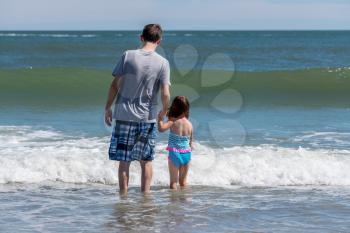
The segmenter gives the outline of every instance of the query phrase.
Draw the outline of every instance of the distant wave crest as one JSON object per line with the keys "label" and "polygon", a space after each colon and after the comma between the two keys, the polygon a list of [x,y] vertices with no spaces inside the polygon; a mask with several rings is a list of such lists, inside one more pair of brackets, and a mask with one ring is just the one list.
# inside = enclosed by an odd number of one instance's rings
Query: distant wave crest
{"label": "distant wave crest", "polygon": [[55,38],[64,37],[62,38],[69,37],[90,37],[95,37],[98,35],[92,34],[66,34],[48,33],[43,33],[45,34],[39,33],[0,33],[0,37],[57,37]]}
{"label": "distant wave crest", "polygon": [[[236,72],[233,77],[225,85],[232,87],[240,93],[243,97],[243,105],[274,106],[286,105],[295,106],[348,107],[350,106],[350,68],[345,67],[343,68],[312,69],[289,71],[253,72]],[[0,105],[56,105],[54,106],[72,104],[83,105],[100,104],[105,98],[104,93],[110,82],[110,71],[78,68],[73,69],[67,68],[43,68],[29,67],[29,69],[18,69],[14,70],[0,69]],[[229,71],[212,70],[193,71],[185,80],[173,73],[171,77],[173,84],[178,84],[185,85],[193,89],[204,99],[219,93],[223,90],[223,86],[219,85],[214,87],[208,88],[201,86],[201,77],[208,72],[206,76],[215,78],[223,76]],[[204,105],[206,102],[194,102],[193,105],[199,104]],[[177,85],[174,85],[172,89],[176,92]],[[77,86],[82,87],[77,90]]]}

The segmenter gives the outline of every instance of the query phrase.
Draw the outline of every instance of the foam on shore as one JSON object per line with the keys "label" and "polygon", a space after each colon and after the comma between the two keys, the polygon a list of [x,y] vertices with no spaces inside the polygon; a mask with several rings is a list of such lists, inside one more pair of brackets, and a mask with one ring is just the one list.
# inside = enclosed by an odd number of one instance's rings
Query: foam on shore
{"label": "foam on shore", "polygon": [[[301,148],[297,149],[277,147],[272,145],[263,145],[255,147],[246,146],[220,149],[216,149],[197,142],[193,157],[189,180],[191,184],[214,186],[221,186],[240,185],[244,186],[319,185],[350,185],[350,150],[338,150],[322,149],[314,150]],[[48,181],[54,181],[73,183],[94,183],[117,184],[117,174],[116,163],[108,160],[108,137],[73,137],[54,130],[46,129],[35,129],[29,126],[0,126],[0,183],[36,183]],[[154,185],[168,185],[168,170],[165,143],[157,143],[157,154],[154,164]],[[138,164],[134,162],[131,167],[130,180],[131,185],[139,185],[140,173]]]}

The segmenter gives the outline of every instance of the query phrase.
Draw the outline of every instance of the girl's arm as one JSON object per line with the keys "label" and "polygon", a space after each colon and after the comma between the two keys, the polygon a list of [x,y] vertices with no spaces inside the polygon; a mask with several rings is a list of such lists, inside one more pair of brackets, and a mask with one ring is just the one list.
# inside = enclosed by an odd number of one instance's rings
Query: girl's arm
{"label": "girl's arm", "polygon": [[193,128],[191,128],[190,142],[190,147],[192,151],[194,149],[193,144]]}
{"label": "girl's arm", "polygon": [[191,130],[190,141],[190,145],[192,151],[193,149],[193,127],[190,121],[191,126]]}
{"label": "girl's arm", "polygon": [[166,123],[165,121],[164,123],[163,118],[159,113],[158,118],[158,130],[159,132],[163,132],[169,129],[173,125],[173,121],[169,119]]}

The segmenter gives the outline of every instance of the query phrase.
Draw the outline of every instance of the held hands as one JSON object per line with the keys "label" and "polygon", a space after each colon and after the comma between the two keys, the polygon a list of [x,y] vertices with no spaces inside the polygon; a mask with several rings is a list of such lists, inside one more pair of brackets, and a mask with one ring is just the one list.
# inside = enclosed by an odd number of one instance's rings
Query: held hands
{"label": "held hands", "polygon": [[158,121],[162,121],[165,116],[166,116],[167,112],[167,110],[163,110],[159,112],[158,115]]}
{"label": "held hands", "polygon": [[167,113],[167,110],[163,110],[158,113],[158,122],[157,120],[158,126],[158,130],[159,132],[163,132],[169,129],[171,126],[173,122],[169,121],[165,122],[163,122],[164,115],[165,117]]}
{"label": "held hands", "polygon": [[105,110],[105,123],[109,126],[113,125],[112,124],[112,112],[111,108],[109,108]]}

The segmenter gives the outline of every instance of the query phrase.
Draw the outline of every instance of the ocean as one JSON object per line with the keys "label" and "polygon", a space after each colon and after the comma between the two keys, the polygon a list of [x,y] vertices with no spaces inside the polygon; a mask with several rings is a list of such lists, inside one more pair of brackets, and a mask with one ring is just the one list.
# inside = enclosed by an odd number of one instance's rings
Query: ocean
{"label": "ocean", "polygon": [[117,194],[117,163],[108,160],[108,150],[111,128],[104,124],[103,117],[108,88],[112,80],[111,71],[125,50],[139,48],[139,31],[0,31],[0,232],[350,232],[350,63],[350,31],[165,31],[158,53],[167,58],[171,66],[172,95],[187,95],[191,102],[190,118],[194,126],[195,147],[189,177],[190,187],[185,190],[174,192],[168,190],[168,172],[166,150],[167,133],[159,134],[156,146],[157,155],[154,164],[154,176],[151,194],[144,196],[139,192],[140,168],[136,162],[132,164],[130,176],[130,192],[125,199]]}

